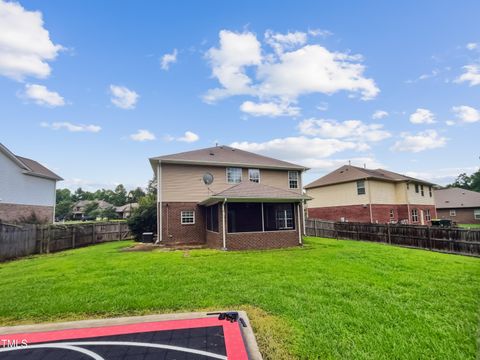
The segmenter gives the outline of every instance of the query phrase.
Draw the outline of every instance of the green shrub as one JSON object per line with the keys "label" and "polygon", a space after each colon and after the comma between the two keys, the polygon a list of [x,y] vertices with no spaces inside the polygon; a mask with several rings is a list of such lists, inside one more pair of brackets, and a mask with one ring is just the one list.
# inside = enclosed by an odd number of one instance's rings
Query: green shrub
{"label": "green shrub", "polygon": [[131,216],[127,221],[128,225],[136,240],[139,241],[141,240],[143,232],[152,232],[156,233],[157,219],[157,211],[156,200],[154,196],[147,196],[140,199],[138,208],[134,210],[133,214]]}

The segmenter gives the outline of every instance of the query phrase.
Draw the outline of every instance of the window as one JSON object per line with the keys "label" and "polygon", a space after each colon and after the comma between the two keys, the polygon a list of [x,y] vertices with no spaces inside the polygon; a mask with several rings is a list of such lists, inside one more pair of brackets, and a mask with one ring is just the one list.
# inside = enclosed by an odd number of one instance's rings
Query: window
{"label": "window", "polygon": [[288,174],[289,188],[291,189],[295,189],[299,188],[299,175],[298,171],[289,171]]}
{"label": "window", "polygon": [[429,197],[432,197],[433,196],[432,191],[432,186],[429,186]]}
{"label": "window", "polygon": [[456,217],[456,210],[450,210],[450,216],[454,217],[455,215]]}
{"label": "window", "polygon": [[356,182],[357,186],[357,194],[360,195],[366,194],[365,183],[365,181],[364,180],[360,180]]}
{"label": "window", "polygon": [[260,181],[260,170],[258,169],[249,169],[248,172],[249,177],[249,181],[257,183],[261,182]]}
{"label": "window", "polygon": [[426,221],[430,221],[431,220],[431,216],[430,209],[426,209],[425,212],[425,219]]}
{"label": "window", "polygon": [[207,230],[218,232],[219,230],[219,218],[218,214],[219,206],[220,205],[216,204],[206,208],[206,218],[205,216]]}
{"label": "window", "polygon": [[417,184],[415,184],[415,192],[418,193],[419,193],[419,185]]}
{"label": "window", "polygon": [[476,220],[480,220],[480,209],[475,209],[474,212],[474,217]]}
{"label": "window", "polygon": [[195,222],[195,212],[192,210],[187,210],[185,211],[181,211],[181,224],[194,224]]}
{"label": "window", "polygon": [[230,167],[226,169],[227,183],[231,184],[234,183],[240,183],[242,179],[242,169],[240,168],[230,168]]}
{"label": "window", "polygon": [[424,196],[424,185],[421,185],[420,188],[421,192],[421,196]]}
{"label": "window", "polygon": [[291,230],[295,228],[294,215],[294,205],[289,203],[283,204],[268,203],[264,205],[264,211],[265,231]]}
{"label": "window", "polygon": [[228,223],[228,233],[247,232],[257,232],[263,230],[262,223],[262,207],[261,203],[227,203]]}
{"label": "window", "polygon": [[411,210],[412,218],[412,222],[418,222],[418,211],[417,209],[413,209]]}
{"label": "window", "polygon": [[395,217],[395,213],[394,209],[390,209],[390,218],[392,221]]}

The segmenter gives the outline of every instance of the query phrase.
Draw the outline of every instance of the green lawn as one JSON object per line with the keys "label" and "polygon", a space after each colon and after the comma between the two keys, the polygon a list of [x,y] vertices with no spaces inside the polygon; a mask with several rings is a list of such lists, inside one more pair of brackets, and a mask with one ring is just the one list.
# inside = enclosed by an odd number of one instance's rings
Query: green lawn
{"label": "green lawn", "polygon": [[458,226],[465,228],[480,229],[480,224],[459,224]]}
{"label": "green lawn", "polygon": [[137,314],[210,309],[238,308],[247,309],[252,319],[261,349],[268,359],[474,359],[478,356],[480,299],[480,259],[362,242],[307,238],[305,247],[273,251],[229,252],[206,250],[161,252],[120,252],[129,242],[117,242],[0,264],[0,324],[5,324]]}

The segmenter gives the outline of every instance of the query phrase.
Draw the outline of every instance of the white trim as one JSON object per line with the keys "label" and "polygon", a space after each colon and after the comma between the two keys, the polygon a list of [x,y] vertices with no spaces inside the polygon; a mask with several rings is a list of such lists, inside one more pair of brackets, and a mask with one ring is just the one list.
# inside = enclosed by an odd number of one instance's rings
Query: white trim
{"label": "white trim", "polygon": [[162,216],[163,212],[162,205],[162,196],[161,177],[162,173],[161,172],[161,163],[162,162],[158,161],[157,166],[157,243],[163,241],[162,224]]}
{"label": "white trim", "polygon": [[222,230],[223,234],[222,235],[223,245],[223,249],[226,250],[226,231],[225,210],[225,206],[227,199],[224,199],[224,201],[222,204]]}
{"label": "white trim", "polygon": [[302,214],[301,212],[302,218],[302,233],[305,237],[306,235],[306,223],[305,214],[304,201],[302,201],[301,204],[301,208]]}
{"label": "white trim", "polygon": [[[181,216],[181,225],[194,225],[195,223],[195,210],[182,210],[180,214]],[[184,222],[184,213],[190,213],[192,214],[191,219],[192,217],[193,222]],[[185,216],[185,218],[190,218],[190,216]]]}
{"label": "white trim", "polygon": [[449,212],[449,216],[453,217],[456,216],[456,210],[455,209],[451,209]]}
{"label": "white trim", "polygon": [[[226,167],[225,169],[226,183],[231,185],[234,184],[238,184],[242,182],[243,180],[243,169],[240,167]],[[228,175],[228,169],[239,169],[240,171],[240,181],[238,182],[229,182]]]}
{"label": "white trim", "polygon": [[262,201],[261,205],[261,209],[262,221],[262,232],[265,232],[264,216],[264,204]]}
{"label": "white trim", "polygon": [[[287,185],[289,189],[298,189],[302,188],[300,186],[301,179],[300,181],[300,171],[296,170],[290,170],[288,171],[287,180]],[[297,187],[291,187],[290,184],[290,173],[296,173],[297,175],[296,182],[297,180]]]}
{"label": "white trim", "polygon": [[258,171],[258,183],[261,183],[261,173],[259,168],[250,168],[248,169],[247,170],[248,176],[248,180],[251,182],[255,182],[256,184],[256,182],[251,180],[250,172],[251,170],[255,170]]}
{"label": "white trim", "polygon": [[301,224],[300,211],[300,204],[297,204],[297,215],[298,223],[297,227],[299,240],[299,244],[302,245],[302,232],[300,222]]}

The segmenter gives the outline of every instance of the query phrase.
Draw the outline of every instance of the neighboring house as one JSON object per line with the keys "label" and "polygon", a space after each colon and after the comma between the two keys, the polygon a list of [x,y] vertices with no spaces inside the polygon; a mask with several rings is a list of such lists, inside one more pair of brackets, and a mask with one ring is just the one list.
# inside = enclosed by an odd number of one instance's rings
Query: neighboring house
{"label": "neighboring house", "polygon": [[480,224],[480,193],[478,192],[457,188],[448,188],[444,189],[439,189],[434,191],[438,218],[443,219],[450,219],[460,224]]}
{"label": "neighboring house", "polygon": [[427,224],[431,219],[436,217],[433,189],[434,184],[424,181],[382,169],[373,170],[346,165],[305,186],[306,194],[312,198],[308,205],[308,217],[313,218],[337,221],[383,223],[390,223]]}
{"label": "neighboring house", "polygon": [[80,200],[73,205],[72,214],[72,219],[75,220],[81,220],[84,218],[85,214],[85,210],[88,205],[92,203],[98,203],[98,209],[100,210],[104,210],[111,207],[112,207],[116,208],[111,204],[103,200]]}
{"label": "neighboring house", "polygon": [[129,218],[134,210],[137,208],[138,208],[139,204],[137,203],[130,203],[122,206],[116,207],[116,211],[118,215],[119,218],[124,219]]}
{"label": "neighboring house", "polygon": [[302,166],[263,156],[226,146],[215,147],[151,158],[150,162],[157,179],[157,205],[158,243],[199,243],[215,248],[222,248],[232,250],[274,248],[298,245],[302,243],[303,223],[303,203],[307,198],[302,193],[302,173],[307,169]]}
{"label": "neighboring house", "polygon": [[56,197],[56,182],[63,179],[42,165],[33,160],[15,155],[3,145],[0,142],[0,221],[9,222],[19,222],[31,218],[33,214],[40,222],[53,222],[54,218]]}

